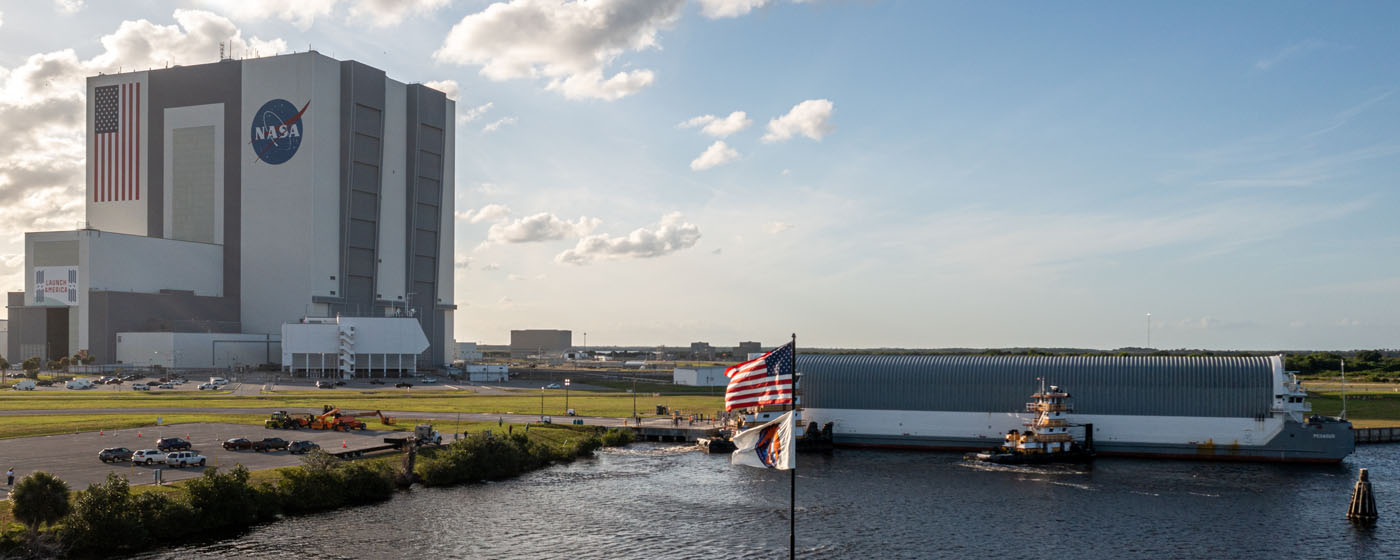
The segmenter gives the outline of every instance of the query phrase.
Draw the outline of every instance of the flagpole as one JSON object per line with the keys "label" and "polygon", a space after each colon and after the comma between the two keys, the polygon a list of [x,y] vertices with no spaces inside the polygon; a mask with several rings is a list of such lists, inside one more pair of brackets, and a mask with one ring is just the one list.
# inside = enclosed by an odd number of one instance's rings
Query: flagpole
{"label": "flagpole", "polygon": [[[790,475],[790,552],[789,556],[790,560],[795,560],[795,479],[796,468],[789,469]],[[790,411],[793,415],[793,430],[796,426],[795,414],[796,406],[797,374],[796,361],[796,336],[793,332],[792,341],[791,374],[793,378],[792,383],[792,392],[790,400]],[[796,442],[794,439],[794,448],[789,451],[796,454]]]}

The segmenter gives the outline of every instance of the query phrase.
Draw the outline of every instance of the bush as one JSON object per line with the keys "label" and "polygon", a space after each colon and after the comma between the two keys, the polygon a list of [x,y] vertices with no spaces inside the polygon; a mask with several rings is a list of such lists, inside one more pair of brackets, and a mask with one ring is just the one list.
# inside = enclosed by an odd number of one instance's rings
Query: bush
{"label": "bush", "polygon": [[187,535],[199,529],[188,522],[195,517],[195,512],[185,501],[176,499],[166,494],[152,491],[135,495],[131,501],[131,509],[140,526],[144,528],[149,538],[158,542],[164,542]]}
{"label": "bush", "polygon": [[146,531],[139,517],[132,514],[132,499],[127,480],[110,472],[104,482],[92,484],[87,489],[78,493],[73,505],[73,510],[65,520],[63,534],[63,541],[75,551],[94,553],[101,552],[109,556],[113,551],[134,549],[146,542]]}
{"label": "bush", "polygon": [[199,527],[208,530],[235,529],[247,527],[259,519],[259,498],[256,490],[248,484],[250,472],[239,464],[227,473],[219,473],[217,467],[208,467],[200,477],[189,481],[186,486],[190,506],[199,518]]}
{"label": "bush", "polygon": [[610,429],[602,434],[602,441],[604,446],[611,447],[625,446],[633,442],[635,438],[633,431],[629,430]]}
{"label": "bush", "polygon": [[10,495],[12,513],[15,518],[35,531],[44,525],[51,525],[69,513],[69,487],[64,481],[46,472],[37,471],[19,480]]}

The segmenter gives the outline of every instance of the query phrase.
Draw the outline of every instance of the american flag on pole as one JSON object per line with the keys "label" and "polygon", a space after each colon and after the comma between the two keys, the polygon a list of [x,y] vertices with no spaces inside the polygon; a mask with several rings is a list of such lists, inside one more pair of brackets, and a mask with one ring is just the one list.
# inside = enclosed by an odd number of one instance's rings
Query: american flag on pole
{"label": "american flag on pole", "polygon": [[140,120],[141,83],[136,82],[113,85],[101,86],[94,88],[94,99],[93,198],[93,202],[126,201],[140,200]]}
{"label": "american flag on pole", "polygon": [[793,381],[795,369],[795,354],[793,344],[788,343],[755,359],[728,368],[724,373],[729,379],[725,396],[725,411],[731,411],[737,409],[758,406],[793,403]]}

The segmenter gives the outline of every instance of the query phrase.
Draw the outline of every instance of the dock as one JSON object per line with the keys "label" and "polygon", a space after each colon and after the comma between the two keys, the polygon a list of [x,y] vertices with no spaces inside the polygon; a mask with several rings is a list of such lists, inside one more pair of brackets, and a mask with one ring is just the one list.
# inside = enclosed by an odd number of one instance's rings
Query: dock
{"label": "dock", "polygon": [[634,431],[637,441],[669,442],[682,443],[694,443],[700,438],[708,437],[712,438],[720,436],[720,429],[711,427],[675,427],[644,426],[640,427],[628,427]]}
{"label": "dock", "polygon": [[1364,444],[1383,443],[1400,442],[1400,427],[1375,427],[1371,428],[1353,428],[1353,432],[1356,444]]}

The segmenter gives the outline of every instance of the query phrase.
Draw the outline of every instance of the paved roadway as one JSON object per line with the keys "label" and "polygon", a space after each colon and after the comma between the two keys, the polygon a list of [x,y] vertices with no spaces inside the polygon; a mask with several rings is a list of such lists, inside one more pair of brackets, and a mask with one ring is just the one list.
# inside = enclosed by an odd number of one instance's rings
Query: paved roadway
{"label": "paved roadway", "polygon": [[[266,437],[281,437],[288,440],[312,440],[328,450],[355,449],[382,445],[383,435],[397,433],[372,431],[355,432],[267,430],[254,426],[212,423],[199,423],[72,434],[0,440],[0,469],[14,468],[17,479],[36,470],[47,471],[67,481],[72,490],[84,489],[91,483],[103,480],[109,471],[125,475],[132,484],[152,483],[155,469],[162,469],[165,481],[181,480],[198,476],[205,469],[197,467],[176,469],[157,464],[150,466],[128,463],[104,463],[96,458],[102,448],[124,447],[134,450],[154,448],[159,437],[184,437],[193,443],[193,449],[208,457],[208,467],[241,464],[252,470],[263,469],[300,464],[300,456],[281,451],[266,453],[247,451],[225,451],[220,444],[228,438],[241,437],[257,440]],[[9,487],[4,487],[4,496],[8,497]]]}

